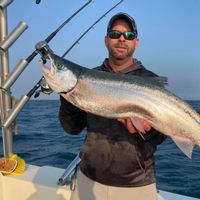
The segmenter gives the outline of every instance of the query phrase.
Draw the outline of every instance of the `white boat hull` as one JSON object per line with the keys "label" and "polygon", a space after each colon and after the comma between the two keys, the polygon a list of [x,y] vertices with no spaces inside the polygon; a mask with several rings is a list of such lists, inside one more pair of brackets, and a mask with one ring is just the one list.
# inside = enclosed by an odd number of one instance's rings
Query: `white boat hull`
{"label": "white boat hull", "polygon": [[69,186],[58,186],[57,183],[58,180],[64,171],[64,169],[57,168],[48,166],[40,167],[32,165],[28,165],[25,171],[22,175],[18,176],[0,176],[0,199],[3,200],[40,200],[44,199],[53,200],[69,200],[70,198],[70,190]]}
{"label": "white boat hull", "polygon": [[[25,172],[19,176],[4,176],[0,174],[0,200],[40,200],[44,199],[53,200],[70,200],[71,191],[69,186],[58,186],[57,183],[58,180],[64,172],[64,169],[57,168],[48,166],[40,167],[32,165],[27,165]],[[198,200],[195,198],[189,197],[168,192],[164,191],[159,191],[158,200]]]}

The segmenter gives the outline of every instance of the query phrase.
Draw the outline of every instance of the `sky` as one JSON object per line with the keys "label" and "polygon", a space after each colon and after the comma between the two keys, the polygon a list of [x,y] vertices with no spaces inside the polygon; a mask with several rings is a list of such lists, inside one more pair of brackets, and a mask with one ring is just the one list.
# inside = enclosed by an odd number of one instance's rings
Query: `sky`
{"label": "sky", "polygon": [[[140,41],[139,46],[134,55],[134,57],[140,60],[146,68],[162,76],[168,77],[169,84],[167,89],[176,95],[186,100],[200,100],[200,19],[200,14],[199,10],[200,4],[200,0],[124,0],[118,7],[113,10],[89,31],[73,49],[64,57],[85,67],[92,68],[101,64],[107,56],[107,50],[104,44],[104,38],[108,21],[115,14],[119,12],[126,12],[136,19]],[[35,45],[39,42],[43,40],[87,1],[83,0],[78,0],[74,1],[70,0],[41,0],[41,3],[37,5],[34,0],[16,0],[7,7],[8,23],[8,34],[22,21],[26,22],[29,27],[13,45],[9,48],[10,66],[10,72],[16,65],[20,59],[26,59],[35,49]],[[65,26],[55,37],[49,44],[53,51],[57,54],[61,56],[85,30],[93,24],[97,19],[119,1],[115,0],[93,0],[91,4],[82,11]],[[42,75],[38,62],[40,58],[38,55],[28,66],[11,88],[12,95],[18,98],[27,94],[30,89],[38,82]],[[56,94],[46,95],[42,94],[37,99],[58,99],[60,95]]]}

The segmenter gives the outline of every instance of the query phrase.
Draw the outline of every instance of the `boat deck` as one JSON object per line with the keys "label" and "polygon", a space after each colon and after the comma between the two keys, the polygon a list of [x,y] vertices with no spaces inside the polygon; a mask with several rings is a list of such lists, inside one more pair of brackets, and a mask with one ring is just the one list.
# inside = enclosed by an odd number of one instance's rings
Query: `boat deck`
{"label": "boat deck", "polygon": [[[32,165],[27,165],[25,172],[20,176],[2,176],[0,173],[0,200],[14,200],[12,199],[20,200],[36,200],[40,199],[57,200],[69,200],[71,192],[69,186],[58,186],[57,183],[58,179],[60,178],[64,171],[64,169],[57,168],[48,166],[40,167]],[[157,200],[198,200],[195,198],[185,196],[164,191],[159,191],[160,196]]]}

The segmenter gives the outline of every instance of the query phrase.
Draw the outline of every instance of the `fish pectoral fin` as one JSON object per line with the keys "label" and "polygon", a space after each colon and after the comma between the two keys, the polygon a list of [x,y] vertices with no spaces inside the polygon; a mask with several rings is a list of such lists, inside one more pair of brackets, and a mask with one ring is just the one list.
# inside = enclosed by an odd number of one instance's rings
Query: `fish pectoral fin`
{"label": "fish pectoral fin", "polygon": [[192,153],[194,146],[194,144],[190,142],[192,141],[186,138],[178,137],[174,136],[176,137],[172,137],[172,139],[175,143],[183,152],[187,157],[191,159],[192,157]]}
{"label": "fish pectoral fin", "polygon": [[141,119],[137,117],[133,117],[132,119],[131,117],[131,121],[137,130],[142,133],[146,133],[146,130],[145,132],[144,127]]}

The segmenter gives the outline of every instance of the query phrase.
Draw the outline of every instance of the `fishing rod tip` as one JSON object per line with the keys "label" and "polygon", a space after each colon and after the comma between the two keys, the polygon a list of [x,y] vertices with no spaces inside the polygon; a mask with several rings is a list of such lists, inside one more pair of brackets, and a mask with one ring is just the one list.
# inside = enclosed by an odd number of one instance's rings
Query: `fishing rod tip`
{"label": "fishing rod tip", "polygon": [[36,0],[36,4],[39,4],[41,1],[42,0]]}

